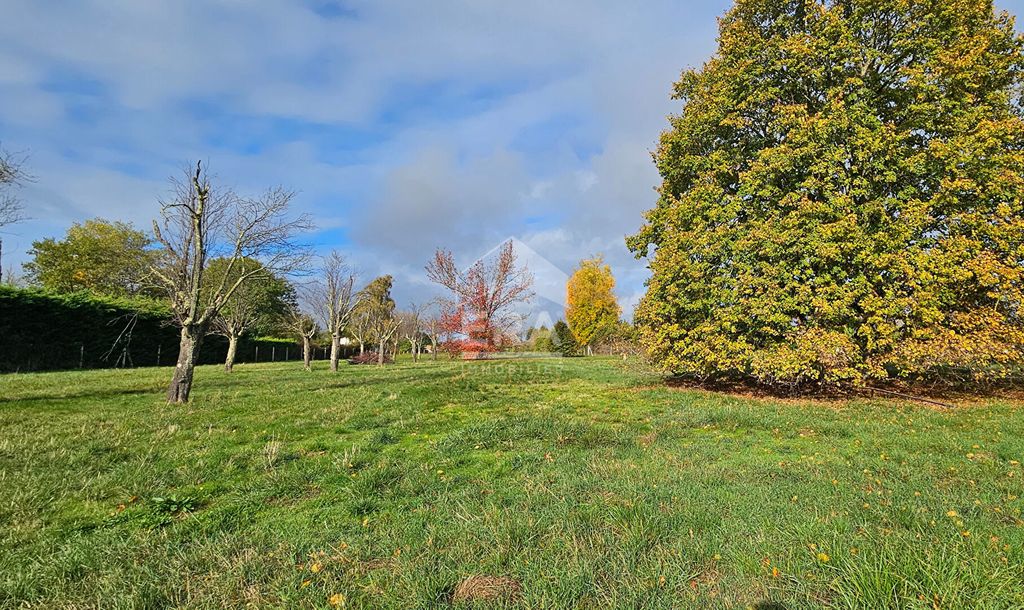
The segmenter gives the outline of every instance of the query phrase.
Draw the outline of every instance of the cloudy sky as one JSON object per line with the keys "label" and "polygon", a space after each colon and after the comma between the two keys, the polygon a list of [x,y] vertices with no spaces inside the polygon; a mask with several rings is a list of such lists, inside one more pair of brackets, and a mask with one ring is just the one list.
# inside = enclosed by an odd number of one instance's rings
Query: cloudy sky
{"label": "cloudy sky", "polygon": [[[27,152],[36,182],[20,192],[33,219],[4,233],[4,268],[22,263],[33,239],[62,235],[71,223],[97,216],[149,225],[170,175],[201,158],[222,181],[247,194],[278,183],[299,191],[297,206],[313,215],[320,230],[307,238],[323,252],[335,247],[347,253],[365,279],[386,271],[395,275],[399,304],[430,294],[422,268],[436,246],[448,247],[467,263],[511,235],[568,272],[580,258],[602,252],[619,278],[619,294],[628,310],[643,291],[644,264],[631,259],[622,240],[642,224],[641,212],[654,204],[657,177],[649,156],[668,114],[679,109],[669,98],[670,86],[683,68],[700,65],[715,50],[716,19],[730,3],[651,0],[640,4],[608,1],[358,0],[5,0],[0,28],[0,142],[6,150]],[[1003,0],[999,6],[1020,14],[1024,0]]]}

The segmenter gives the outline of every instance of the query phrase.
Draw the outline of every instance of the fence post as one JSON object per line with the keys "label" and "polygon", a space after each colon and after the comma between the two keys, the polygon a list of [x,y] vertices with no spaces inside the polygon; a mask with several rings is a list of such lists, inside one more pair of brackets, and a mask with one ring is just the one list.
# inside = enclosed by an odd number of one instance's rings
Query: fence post
{"label": "fence post", "polygon": [[255,353],[254,362],[258,363],[259,350],[259,346],[258,343],[255,347]]}
{"label": "fence post", "polygon": [[272,362],[276,361],[276,346],[272,346]]}
{"label": "fence post", "polygon": [[80,344],[80,355],[78,368],[80,368],[80,369],[84,367],[84,344]]}

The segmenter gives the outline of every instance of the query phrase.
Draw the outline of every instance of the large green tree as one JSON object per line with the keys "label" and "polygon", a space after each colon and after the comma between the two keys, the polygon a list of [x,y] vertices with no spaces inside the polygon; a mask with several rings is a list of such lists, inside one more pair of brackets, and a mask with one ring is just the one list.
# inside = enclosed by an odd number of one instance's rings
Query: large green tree
{"label": "large green tree", "polygon": [[1009,15],[995,12],[990,0],[740,0],[722,20],[718,53],[700,69],[685,72],[675,86],[675,97],[685,104],[656,149],[656,164],[663,178],[658,205],[646,215],[647,224],[627,242],[638,257],[649,257],[652,276],[635,316],[639,336],[652,356],[668,369],[699,374],[749,376],[768,383],[835,382],[956,372],[972,375],[995,374],[1021,359],[1023,339],[1020,314],[1024,226],[1024,123],[1021,110],[1022,42]]}
{"label": "large green tree", "polygon": [[48,238],[34,242],[29,253],[33,258],[23,266],[31,282],[55,291],[64,293],[85,290],[109,296],[134,296],[144,291],[150,266],[156,261],[157,254],[150,236],[129,223],[109,221],[98,218],[71,225],[63,240]]}

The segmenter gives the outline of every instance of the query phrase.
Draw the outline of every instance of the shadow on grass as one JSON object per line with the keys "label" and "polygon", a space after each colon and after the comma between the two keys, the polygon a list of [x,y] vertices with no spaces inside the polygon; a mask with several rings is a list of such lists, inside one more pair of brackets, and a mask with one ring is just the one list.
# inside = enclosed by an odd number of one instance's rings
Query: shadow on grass
{"label": "shadow on grass", "polygon": [[45,393],[34,393],[17,397],[0,397],[0,404],[56,402],[81,399],[85,398],[92,399],[107,399],[125,396],[151,395],[161,395],[163,391],[162,387],[154,387],[148,388],[141,388],[118,390],[86,391],[55,393],[52,388]]}
{"label": "shadow on grass", "polygon": [[[434,381],[453,380],[457,375],[450,370],[443,370],[424,375],[419,372],[411,375],[395,376],[382,375],[369,378],[361,377],[354,379],[350,378],[343,380],[333,381],[324,385],[323,388],[340,389],[371,386],[376,385],[390,385],[414,382],[418,385],[428,381]],[[374,371],[381,370],[376,367],[372,367]]]}
{"label": "shadow on grass", "polygon": [[945,408],[957,408],[957,400],[976,400],[985,398],[1019,400],[1024,396],[1024,392],[1019,384],[959,385],[913,383],[892,381],[861,386],[818,384],[792,384],[764,385],[748,379],[700,379],[684,375],[666,377],[665,385],[671,388],[699,390],[750,398],[796,399],[837,402],[859,398],[905,401]]}

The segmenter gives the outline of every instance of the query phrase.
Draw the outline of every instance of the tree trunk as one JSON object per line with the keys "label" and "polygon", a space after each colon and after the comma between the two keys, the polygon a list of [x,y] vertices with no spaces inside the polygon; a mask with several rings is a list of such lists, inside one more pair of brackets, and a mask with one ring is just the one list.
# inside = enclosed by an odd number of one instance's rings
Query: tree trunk
{"label": "tree trunk", "polygon": [[378,347],[378,366],[382,367],[384,364],[385,349],[385,345],[384,341],[380,341]]}
{"label": "tree trunk", "polygon": [[310,372],[311,368],[312,350],[311,341],[309,337],[303,335],[303,349],[304,369]]}
{"label": "tree trunk", "polygon": [[431,351],[432,360],[436,361],[437,359],[437,343],[435,339],[431,339],[432,347],[432,353]]}
{"label": "tree trunk", "polygon": [[193,381],[194,371],[205,332],[201,329],[182,327],[181,334],[179,352],[177,363],[167,394],[167,399],[169,403],[183,404],[188,402]]}
{"label": "tree trunk", "polygon": [[359,340],[359,354],[362,356],[364,353],[364,342],[361,340]]}
{"label": "tree trunk", "polygon": [[340,335],[332,335],[331,346],[331,372],[337,372],[338,368],[340,345]]}
{"label": "tree trunk", "polygon": [[226,372],[232,372],[234,363],[236,359],[238,339],[238,337],[230,334],[229,339],[229,344],[224,367]]}

